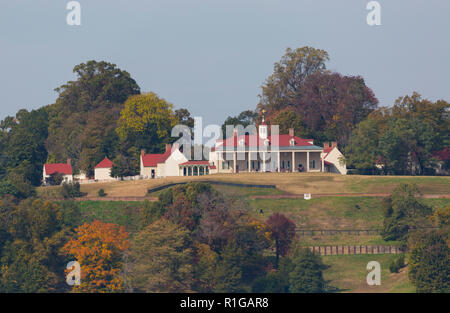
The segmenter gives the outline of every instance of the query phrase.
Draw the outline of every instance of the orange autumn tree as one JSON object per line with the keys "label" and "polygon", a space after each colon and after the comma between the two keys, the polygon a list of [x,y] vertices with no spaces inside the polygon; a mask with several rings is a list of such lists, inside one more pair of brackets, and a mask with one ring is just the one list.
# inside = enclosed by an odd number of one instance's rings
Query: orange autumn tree
{"label": "orange autumn tree", "polygon": [[122,258],[123,252],[129,248],[128,235],[124,228],[112,223],[104,223],[97,220],[91,223],[86,223],[77,228],[75,238],[71,239],[62,249],[65,254],[73,256],[80,264],[81,268],[81,284],[78,286],[74,286],[74,291],[87,292],[119,292],[123,290],[124,286],[123,278],[120,275],[123,263]]}

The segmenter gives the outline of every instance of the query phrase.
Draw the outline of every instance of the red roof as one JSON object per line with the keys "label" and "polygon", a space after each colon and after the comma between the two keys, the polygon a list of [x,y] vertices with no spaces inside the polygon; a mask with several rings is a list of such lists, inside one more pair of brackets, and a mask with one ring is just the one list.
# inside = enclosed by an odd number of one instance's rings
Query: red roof
{"label": "red roof", "polygon": [[442,161],[446,161],[450,159],[450,149],[446,147],[445,148],[439,151],[434,151],[433,150],[432,155]]}
{"label": "red roof", "polygon": [[169,158],[171,154],[171,150],[169,150],[164,153],[165,154],[146,154],[142,156],[142,160],[144,168],[145,167],[156,167],[158,163],[163,163]]}
{"label": "red roof", "polygon": [[72,175],[73,172],[72,169],[71,165],[70,165],[66,163],[55,163],[53,164],[45,164],[44,166],[46,175],[51,175],[57,173],[65,175]]}
{"label": "red roof", "polygon": [[95,168],[111,168],[113,164],[113,162],[106,157],[100,162],[100,163],[95,166]]}
{"label": "red roof", "polygon": [[[241,135],[237,137],[230,137],[223,141],[223,147],[235,147],[239,146],[239,142],[244,138],[244,144],[246,148],[250,146],[254,147],[259,146],[263,146],[265,140],[261,138],[257,135]],[[303,139],[296,136],[292,137],[287,134],[282,135],[278,135],[279,141],[277,146],[283,147],[287,147],[291,146],[290,143],[291,138],[294,138],[294,146],[313,146],[307,139]],[[276,145],[276,143],[272,141],[272,136],[268,136],[269,144]]]}
{"label": "red roof", "polygon": [[324,147],[324,151],[323,151],[325,155],[324,156],[323,158],[325,159],[328,155],[334,148],[335,147]]}
{"label": "red roof", "polygon": [[198,160],[200,161],[190,161],[179,164],[181,165],[209,165],[209,161],[202,161]]}

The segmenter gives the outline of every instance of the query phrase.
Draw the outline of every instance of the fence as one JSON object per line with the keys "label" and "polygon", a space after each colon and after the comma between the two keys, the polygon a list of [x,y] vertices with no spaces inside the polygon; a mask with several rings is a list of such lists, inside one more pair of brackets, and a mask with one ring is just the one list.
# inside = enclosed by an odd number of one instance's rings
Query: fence
{"label": "fence", "polygon": [[[360,236],[361,235],[377,235],[381,234],[382,230],[380,229],[334,229],[336,230],[330,229],[320,229],[316,230],[306,229],[296,229],[295,232],[300,236],[322,236],[341,235],[343,234]],[[409,227],[409,231],[419,230],[423,230],[440,229],[437,227],[430,226],[428,227],[424,226],[422,227]]]}
{"label": "fence", "polygon": [[296,233],[300,236],[323,236],[338,235],[342,234],[355,235],[376,235],[380,234],[381,230],[379,229],[374,229],[356,230],[346,229],[348,230],[343,229],[339,230],[324,230],[326,229],[320,230],[312,230],[296,229]]}
{"label": "fence", "polygon": [[400,246],[396,246],[392,245],[384,246],[376,245],[378,246],[370,245],[349,245],[345,246],[341,245],[330,245],[328,246],[313,246],[309,247],[314,254],[325,255],[340,255],[363,254],[397,254],[406,252]]}

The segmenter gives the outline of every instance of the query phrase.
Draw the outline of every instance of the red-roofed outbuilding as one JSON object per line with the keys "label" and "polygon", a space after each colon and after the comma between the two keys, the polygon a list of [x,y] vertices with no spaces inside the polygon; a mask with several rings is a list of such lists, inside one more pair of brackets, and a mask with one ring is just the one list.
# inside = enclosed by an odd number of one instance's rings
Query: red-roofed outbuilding
{"label": "red-roofed outbuilding", "polygon": [[73,170],[71,164],[71,160],[69,159],[68,158],[66,163],[48,163],[44,164],[43,171],[43,183],[46,184],[47,180],[50,176],[55,174],[59,174],[63,176],[63,182],[69,182],[73,181]]}

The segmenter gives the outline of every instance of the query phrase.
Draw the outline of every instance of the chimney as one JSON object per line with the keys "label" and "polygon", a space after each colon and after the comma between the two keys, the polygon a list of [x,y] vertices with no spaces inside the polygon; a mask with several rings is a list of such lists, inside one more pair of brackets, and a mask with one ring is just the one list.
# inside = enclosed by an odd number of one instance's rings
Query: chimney
{"label": "chimney", "polygon": [[329,144],[329,142],[324,142],[323,144],[325,149],[330,147]]}
{"label": "chimney", "polygon": [[166,150],[164,151],[169,152],[171,149],[171,145],[170,144],[166,144]]}
{"label": "chimney", "polygon": [[333,148],[337,147],[337,142],[335,141],[331,143],[331,147]]}
{"label": "chimney", "polygon": [[290,137],[294,137],[294,128],[289,128],[289,135]]}
{"label": "chimney", "polygon": [[67,164],[71,166],[71,160],[69,157],[67,160]]}
{"label": "chimney", "polygon": [[233,132],[234,137],[237,137],[238,133],[238,129],[236,127],[235,129],[234,127]]}
{"label": "chimney", "polygon": [[145,149],[141,149],[141,156],[144,156],[145,154]]}

